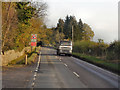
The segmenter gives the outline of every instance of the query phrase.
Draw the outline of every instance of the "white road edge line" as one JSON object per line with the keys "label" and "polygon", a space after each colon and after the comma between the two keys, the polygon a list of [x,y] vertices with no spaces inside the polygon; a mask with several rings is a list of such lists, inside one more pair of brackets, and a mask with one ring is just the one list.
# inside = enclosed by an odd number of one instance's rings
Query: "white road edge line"
{"label": "white road edge line", "polygon": [[39,58],[36,69],[35,71],[39,71],[38,70],[40,64],[41,56],[41,51],[39,57]]}
{"label": "white road edge line", "polygon": [[33,76],[36,77],[36,74]]}
{"label": "white road edge line", "polygon": [[41,51],[40,53],[38,62],[37,66],[38,68],[40,63],[41,57]]}
{"label": "white road edge line", "polygon": [[78,77],[81,77],[75,72],[72,73],[74,74]]}
{"label": "white road edge line", "polygon": [[[41,57],[41,53],[40,51],[39,58],[35,72],[36,71],[38,71],[39,65],[40,65]],[[37,72],[34,73],[33,84],[32,82],[32,87],[34,87],[35,83],[34,82],[36,78],[35,77],[37,76]]]}
{"label": "white road edge line", "polygon": [[32,83],[32,87],[34,87],[35,83]]}
{"label": "white road edge line", "polygon": [[33,80],[35,81],[36,78],[34,76]]}
{"label": "white road edge line", "polygon": [[[87,62],[81,60],[81,62],[83,62],[92,66],[101,70],[106,72],[115,76],[120,77],[120,76],[119,76],[116,74],[106,70],[94,65]],[[80,61],[80,60],[74,57],[71,57],[74,59],[78,61]]]}
{"label": "white road edge line", "polygon": [[38,70],[39,69],[34,70],[37,72]]}

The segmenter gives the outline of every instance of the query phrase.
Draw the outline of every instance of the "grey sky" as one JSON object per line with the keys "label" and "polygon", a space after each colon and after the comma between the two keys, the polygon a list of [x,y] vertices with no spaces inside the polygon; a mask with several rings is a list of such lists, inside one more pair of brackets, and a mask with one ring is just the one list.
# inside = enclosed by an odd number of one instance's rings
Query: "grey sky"
{"label": "grey sky", "polygon": [[45,1],[48,5],[48,20],[46,22],[49,27],[56,26],[59,18],[65,19],[66,15],[74,15],[76,17],[77,21],[81,18],[83,22],[89,24],[92,29],[95,33],[94,41],[95,41],[100,38],[103,39],[104,39],[105,42],[109,43],[115,40],[118,40],[118,1],[120,0],[42,0]]}

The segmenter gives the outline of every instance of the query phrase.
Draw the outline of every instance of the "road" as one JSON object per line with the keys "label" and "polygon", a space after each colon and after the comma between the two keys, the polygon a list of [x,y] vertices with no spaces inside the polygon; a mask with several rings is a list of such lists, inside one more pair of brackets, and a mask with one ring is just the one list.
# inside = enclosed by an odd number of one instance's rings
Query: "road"
{"label": "road", "polygon": [[[78,59],[71,56],[57,56],[56,54],[56,50],[51,48],[43,47],[42,46],[40,53],[41,51],[40,57],[39,55],[38,65],[40,62],[40,65],[38,69],[38,71],[34,72],[33,77],[29,85],[34,88],[119,88],[118,81],[119,76],[117,76],[117,75],[105,70],[93,65]],[[37,65],[36,66],[37,68]]]}

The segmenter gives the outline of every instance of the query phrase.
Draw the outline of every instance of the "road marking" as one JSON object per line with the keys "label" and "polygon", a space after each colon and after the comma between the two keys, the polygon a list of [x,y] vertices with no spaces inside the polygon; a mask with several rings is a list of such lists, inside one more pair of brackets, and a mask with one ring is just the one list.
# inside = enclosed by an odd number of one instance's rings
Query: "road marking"
{"label": "road marking", "polygon": [[66,66],[67,68],[67,64],[63,64]]}
{"label": "road marking", "polygon": [[32,87],[34,87],[35,83],[32,83]]}
{"label": "road marking", "polygon": [[34,73],[33,84],[32,82],[32,87],[34,87],[35,83],[34,83],[36,78],[35,78],[37,75],[38,67],[39,69],[41,58],[41,52],[40,52],[37,64],[37,66],[35,71],[37,71]]}
{"label": "road marking", "polygon": [[61,59],[58,60],[61,61]]}
{"label": "road marking", "polygon": [[37,69],[34,71],[37,72],[39,70]]}
{"label": "road marking", "polygon": [[36,78],[34,76],[33,80],[35,81]]}
{"label": "road marking", "polygon": [[39,67],[37,65],[36,69],[37,71]]}
{"label": "road marking", "polygon": [[96,68],[106,72],[113,75],[117,77],[120,77],[120,76],[116,74],[106,70],[97,66],[90,63],[86,62],[74,57],[71,57],[74,59],[80,62],[82,62],[86,64],[90,65]]}
{"label": "road marking", "polygon": [[37,75],[37,73],[35,71],[34,77],[38,76]]}
{"label": "road marking", "polygon": [[75,72],[72,73],[74,74],[78,77],[81,77]]}
{"label": "road marking", "polygon": [[41,52],[40,51],[39,58],[36,69],[35,71],[37,72],[40,65],[41,56]]}
{"label": "road marking", "polygon": [[40,51],[39,58],[37,65],[37,69],[39,67],[41,59],[41,53]]}
{"label": "road marking", "polygon": [[33,76],[36,77],[36,75]]}

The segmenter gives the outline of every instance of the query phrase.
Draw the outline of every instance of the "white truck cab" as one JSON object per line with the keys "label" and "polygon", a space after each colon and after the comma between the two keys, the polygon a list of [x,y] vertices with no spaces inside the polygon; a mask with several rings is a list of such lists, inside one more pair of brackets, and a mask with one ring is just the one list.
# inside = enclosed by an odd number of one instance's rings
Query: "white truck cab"
{"label": "white truck cab", "polygon": [[72,41],[60,41],[60,42],[57,48],[57,55],[65,54],[66,55],[71,55],[72,53]]}

